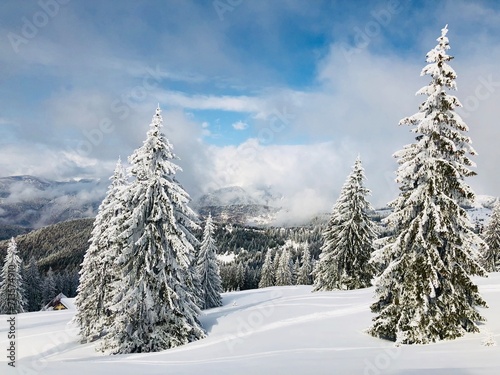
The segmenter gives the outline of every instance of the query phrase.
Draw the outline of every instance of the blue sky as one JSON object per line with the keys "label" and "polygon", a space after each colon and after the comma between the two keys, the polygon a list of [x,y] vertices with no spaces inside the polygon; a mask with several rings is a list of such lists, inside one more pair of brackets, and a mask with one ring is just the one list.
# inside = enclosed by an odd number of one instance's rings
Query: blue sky
{"label": "blue sky", "polygon": [[398,127],[399,120],[416,112],[422,99],[413,94],[429,80],[418,75],[425,64],[425,54],[434,47],[441,28],[447,23],[459,90],[456,94],[464,104],[463,114],[479,157],[475,158],[478,176],[469,181],[478,194],[499,195],[500,178],[495,171],[499,153],[494,141],[499,135],[497,120],[500,80],[500,4],[495,1],[301,1],[297,0],[143,1],[106,1],[46,0],[23,2],[8,0],[0,3],[0,175],[31,174],[57,179],[109,176],[119,154],[124,158],[141,145],[157,103],[162,106],[166,131],[185,171],[178,177],[193,196],[224,186],[239,185],[255,190],[268,185],[285,196],[291,213],[330,209],[358,153],[362,158],[375,205],[382,205],[397,195],[394,173],[397,164],[391,154],[413,140],[408,128]]}

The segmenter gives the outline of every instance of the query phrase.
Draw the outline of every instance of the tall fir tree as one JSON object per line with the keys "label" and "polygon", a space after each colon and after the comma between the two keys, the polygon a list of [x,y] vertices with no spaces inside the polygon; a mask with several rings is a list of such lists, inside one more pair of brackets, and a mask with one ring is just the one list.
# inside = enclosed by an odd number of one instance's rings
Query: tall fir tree
{"label": "tall fir tree", "polygon": [[57,291],[55,276],[53,271],[51,267],[49,267],[49,269],[43,280],[42,293],[42,303],[43,307],[53,299],[61,291]]}
{"label": "tall fir tree", "polygon": [[371,193],[364,185],[365,176],[361,161],[358,157],[349,176],[343,186],[339,197],[333,208],[330,220],[323,234],[324,243],[321,249],[320,258],[315,271],[314,291],[325,291],[337,289],[357,289],[371,286],[371,280],[375,272],[373,265],[369,263],[370,258],[373,251],[373,241],[376,236],[376,227],[367,214],[372,208],[366,197]]}
{"label": "tall fir tree", "polygon": [[259,288],[264,288],[276,285],[275,284],[275,270],[273,261],[272,256],[272,251],[268,248],[262,268],[261,273],[259,284]]}
{"label": "tall fir tree", "polygon": [[416,126],[411,130],[417,134],[416,141],[395,154],[398,160],[397,180],[400,184],[400,196],[390,204],[394,208],[387,221],[396,234],[385,241],[385,245],[374,254],[373,261],[389,265],[376,281],[376,301],[372,306],[372,312],[377,314],[369,331],[374,336],[395,341],[404,344],[422,344],[459,337],[468,332],[479,332],[476,322],[485,320],[474,307],[486,305],[471,278],[472,275],[486,275],[478,262],[480,249],[484,242],[473,231],[473,226],[466,212],[459,204],[474,200],[474,193],[463,179],[476,174],[468,168],[474,165],[467,155],[476,153],[470,145],[470,139],[462,133],[469,129],[453,109],[461,105],[456,97],[448,94],[447,90],[456,88],[456,73],[447,63],[453,58],[446,53],[449,47],[446,26],[437,40],[439,44],[426,55],[428,64],[420,74],[432,76],[431,83],[416,93],[428,96],[417,114],[399,121],[401,125]]}
{"label": "tall fir tree", "polygon": [[216,257],[217,249],[213,236],[214,230],[211,214],[209,214],[206,220],[202,241],[198,256],[196,269],[197,271],[201,286],[201,300],[202,298],[201,309],[207,309],[222,306],[222,299],[221,295],[222,291],[222,284],[218,262]]}
{"label": "tall fir tree", "polygon": [[195,214],[187,205],[190,200],[189,196],[175,178],[175,173],[181,168],[171,161],[176,158],[171,145],[162,132],[162,122],[161,111],[158,107],[154,116],[144,144],[132,154],[129,160],[131,167],[131,174],[135,179],[126,190],[122,191],[124,201],[129,203],[125,214],[124,230],[120,237],[124,242],[117,264],[120,280],[115,283],[117,290],[111,309],[113,316],[108,332],[100,346],[101,350],[116,354],[121,353],[154,352],[176,347],[205,337],[205,333],[198,320],[199,310],[195,293],[197,278],[193,263],[194,257],[194,245],[198,242],[191,231],[197,227]]}
{"label": "tall fir tree", "polygon": [[103,329],[108,326],[111,313],[106,307],[113,298],[113,283],[117,278],[114,263],[123,244],[119,237],[124,220],[122,214],[126,203],[121,198],[120,193],[127,183],[127,178],[120,159],[117,163],[113,174],[110,178],[111,182],[108,188],[106,196],[99,207],[98,213],[94,221],[89,247],[85,254],[80,273],[80,282],[76,299],[77,312],[74,321],[78,324],[83,341],[92,341],[103,335]]}
{"label": "tall fir tree", "polygon": [[31,257],[29,262],[26,268],[24,280],[25,287],[26,307],[25,311],[30,312],[39,311],[42,307],[42,281],[39,269],[35,258]]}
{"label": "tall fir tree", "polygon": [[311,256],[309,248],[309,244],[306,244],[303,250],[302,257],[302,263],[300,267],[298,272],[297,285],[312,285],[312,269],[313,271],[311,260]]}
{"label": "tall fir tree", "polygon": [[14,238],[11,239],[8,245],[7,252],[2,270],[2,280],[0,283],[0,314],[14,314],[23,313],[26,302],[24,289],[24,285],[21,273],[22,267],[22,261],[18,255],[17,244]]}
{"label": "tall fir tree", "polygon": [[483,231],[483,237],[487,246],[485,249],[483,249],[484,266],[488,271],[493,272],[500,271],[500,200],[496,198],[493,208],[490,219]]}
{"label": "tall fir tree", "polygon": [[300,263],[298,258],[294,261],[292,261],[292,285],[297,285],[297,283],[299,275]]}
{"label": "tall fir tree", "polygon": [[292,285],[293,279],[293,265],[291,261],[291,255],[289,249],[284,248],[281,253],[279,257],[279,261],[278,266],[276,273],[276,285],[281,286]]}
{"label": "tall fir tree", "polygon": [[236,272],[237,286],[237,290],[241,290],[244,288],[246,277],[246,266],[240,260],[237,265]]}
{"label": "tall fir tree", "polygon": [[274,278],[275,284],[273,285],[277,285],[276,282],[276,276],[278,272],[280,262],[281,254],[277,248],[274,252],[273,262]]}

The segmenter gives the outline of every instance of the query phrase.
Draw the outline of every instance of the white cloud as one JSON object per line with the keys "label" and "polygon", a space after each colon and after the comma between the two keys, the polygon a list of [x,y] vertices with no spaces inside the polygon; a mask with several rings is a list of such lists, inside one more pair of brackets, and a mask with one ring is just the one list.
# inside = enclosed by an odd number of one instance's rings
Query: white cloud
{"label": "white cloud", "polygon": [[[165,131],[174,145],[184,171],[178,176],[193,197],[214,188],[232,185],[273,185],[285,195],[284,202],[292,216],[306,215],[317,209],[329,211],[357,154],[361,154],[375,205],[382,205],[396,196],[398,191],[394,181],[396,164],[392,154],[414,138],[409,129],[398,127],[399,120],[416,112],[423,98],[413,94],[429,80],[418,76],[425,63],[425,53],[432,48],[443,24],[433,30],[429,27],[421,28],[416,46],[389,52],[387,48],[374,53],[376,43],[384,44],[385,32],[396,32],[397,18],[367,47],[351,55],[348,62],[340,45],[334,44],[316,64],[316,82],[301,90],[280,85],[272,78],[275,72],[257,57],[254,65],[240,59],[239,44],[234,50],[226,38],[220,38],[235,24],[221,23],[215,16],[212,22],[193,4],[187,3],[175,11],[206,22],[192,22],[178,35],[164,33],[157,42],[150,58],[134,55],[134,47],[122,50],[114,38],[92,30],[77,8],[67,7],[65,17],[54,18],[49,26],[27,45],[22,54],[14,54],[7,44],[2,60],[8,68],[8,76],[40,74],[40,81],[47,80],[55,87],[36,87],[51,95],[36,108],[29,104],[31,123],[12,118],[20,144],[2,146],[0,168],[4,174],[35,174],[52,178],[83,177],[101,177],[111,172],[118,154],[124,158],[141,145],[156,104],[190,110],[212,110],[238,112],[249,124],[240,121],[233,124],[233,129],[255,131],[254,138],[238,146],[215,147],[206,144],[207,137],[216,138],[208,123],[198,124],[180,110],[164,111]],[[500,177],[496,170],[499,153],[494,141],[499,135],[497,104],[500,100],[500,78],[495,64],[500,58],[496,32],[488,36],[488,30],[497,30],[499,14],[481,4],[461,2],[446,5],[438,18],[450,17],[450,41],[455,59],[452,64],[458,74],[458,98],[465,103],[473,103],[483,78],[493,77],[494,85],[481,91],[477,106],[465,118],[471,129],[469,133],[480,156],[476,157],[478,176],[469,180],[478,193],[499,195]],[[150,66],[162,81],[142,99],[117,112],[113,110],[113,102],[128,96],[139,84]],[[94,144],[88,156],[77,152],[91,141],[88,136],[104,118],[112,119],[114,129]],[[337,31],[353,35],[353,27],[361,22],[356,18],[337,25]],[[487,29],[472,33],[464,17],[471,17]],[[262,12],[271,28],[276,24],[276,12]],[[93,41],[84,45],[73,43],[73,35]],[[305,11],[318,12],[320,8],[298,6],[301,14]],[[5,125],[13,116],[6,111],[0,125]],[[171,22],[185,22],[175,13]],[[268,32],[276,37],[276,47],[280,46],[279,34]],[[201,65],[194,56],[206,56]],[[169,85],[181,81],[190,85]],[[424,11],[417,16],[428,19]]]}
{"label": "white cloud", "polygon": [[260,98],[242,95],[243,96],[234,96],[196,95],[188,95],[182,92],[166,91],[162,90],[155,94],[162,103],[166,103],[170,106],[175,106],[187,109],[206,110],[218,110],[238,112],[246,112],[250,113],[255,112],[259,112],[259,110],[263,105]]}
{"label": "white cloud", "polygon": [[232,124],[232,127],[236,130],[244,130],[248,128],[248,124],[240,120]]}
{"label": "white cloud", "polygon": [[42,144],[33,144],[35,143],[23,144],[18,143],[0,147],[0,170],[5,174],[2,176],[23,175],[30,175],[58,180],[66,180],[74,178],[95,178],[106,177],[110,175],[113,170],[117,157],[114,162],[83,156],[71,150],[53,150]]}
{"label": "white cloud", "polygon": [[[283,195],[282,205],[288,211],[287,215],[290,222],[307,219],[321,211],[329,211],[337,197],[339,190],[349,171],[350,165],[355,161],[348,149],[340,149],[330,142],[307,145],[262,145],[255,139],[251,139],[238,146],[210,147],[211,159],[214,165],[210,186],[212,189],[235,185],[244,187],[249,190],[256,189],[267,186],[272,186],[274,191]],[[353,159],[348,163],[344,163],[343,159]]]}

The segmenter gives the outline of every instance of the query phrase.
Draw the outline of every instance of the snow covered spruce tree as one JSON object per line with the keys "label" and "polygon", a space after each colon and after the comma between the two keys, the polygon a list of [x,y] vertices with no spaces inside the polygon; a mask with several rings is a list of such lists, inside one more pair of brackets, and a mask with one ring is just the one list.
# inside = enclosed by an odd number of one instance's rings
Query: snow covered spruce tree
{"label": "snow covered spruce tree", "polygon": [[371,286],[371,280],[374,274],[374,268],[369,262],[373,248],[373,241],[376,235],[376,227],[367,214],[371,207],[366,198],[370,191],[364,185],[365,176],[361,161],[358,157],[351,172],[343,186],[339,197],[333,208],[330,220],[323,234],[324,242],[317,267],[315,270],[314,291],[325,291],[337,289],[357,289]]}
{"label": "snow covered spruce tree", "polygon": [[79,326],[83,341],[93,341],[102,335],[103,327],[109,325],[107,321],[110,316],[110,312],[105,306],[113,297],[113,283],[117,277],[114,264],[122,245],[119,236],[122,229],[123,219],[122,213],[125,203],[120,198],[120,193],[127,182],[125,171],[119,158],[113,174],[110,178],[111,181],[106,196],[100,205],[93,227],[89,248],[86,252],[80,272],[80,282],[75,302],[78,309],[74,319]]}
{"label": "snow covered spruce tree", "polygon": [[181,168],[171,161],[175,157],[171,145],[162,132],[161,109],[157,108],[143,145],[129,157],[131,175],[135,178],[126,190],[122,190],[122,200],[128,203],[128,208],[124,214],[124,230],[120,236],[124,243],[121,253],[117,260],[119,280],[115,282],[116,294],[111,308],[113,317],[107,334],[104,338],[100,349],[114,354],[121,353],[156,352],[188,343],[203,338],[205,334],[198,320],[200,311],[197,305],[198,301],[194,291],[197,279],[193,264],[194,246],[197,242],[191,231],[197,226],[194,213],[187,205],[190,198],[175,178],[175,173]]}
{"label": "snow covered spruce tree", "polygon": [[222,284],[218,262],[216,256],[217,249],[213,237],[214,227],[210,213],[206,220],[201,247],[199,251],[196,270],[197,270],[201,286],[201,309],[207,309],[222,306],[222,300],[221,296],[222,290]]}
{"label": "snow covered spruce tree", "polygon": [[56,284],[54,273],[51,267],[49,267],[49,269],[43,280],[42,293],[42,303],[43,307],[53,299],[58,293],[56,294],[57,289]]}
{"label": "snow covered spruce tree", "polygon": [[280,286],[293,285],[293,265],[291,261],[291,255],[289,249],[283,249],[279,259],[278,267],[276,271],[276,285]]}
{"label": "snow covered spruce tree", "polygon": [[302,256],[302,263],[298,271],[297,285],[308,285],[312,284],[312,270],[311,256],[308,243],[306,244],[303,251]]}
{"label": "snow covered spruce tree", "polygon": [[484,266],[487,270],[491,272],[495,272],[500,270],[500,201],[498,198],[494,204],[490,219],[483,232],[483,237],[485,241],[487,246],[483,255],[484,261]]}
{"label": "snow covered spruce tree", "polygon": [[2,280],[0,283],[0,314],[14,314],[23,313],[26,302],[24,295],[24,286],[21,274],[21,266],[22,262],[18,254],[16,240],[12,238],[9,242],[2,272]]}
{"label": "snow covered spruce tree", "polygon": [[40,311],[42,307],[42,281],[37,263],[35,258],[31,257],[27,267],[26,267],[24,279],[25,291],[26,302],[26,306],[25,310],[28,312]]}
{"label": "snow covered spruce tree", "polygon": [[474,199],[474,194],[463,178],[476,174],[468,168],[474,165],[467,155],[476,153],[470,145],[470,139],[462,133],[468,130],[467,126],[454,110],[460,104],[457,98],[448,94],[446,89],[456,89],[455,72],[447,63],[453,58],[446,53],[449,48],[446,26],[437,40],[439,44],[427,54],[428,65],[423,69],[421,75],[431,75],[431,83],[417,92],[428,96],[415,115],[401,120],[399,124],[415,126],[412,131],[417,134],[416,141],[395,154],[398,160],[397,180],[400,184],[400,196],[390,204],[394,210],[387,220],[397,234],[387,239],[383,247],[375,252],[372,260],[389,265],[376,281],[376,301],[372,306],[372,312],[377,313],[369,332],[374,336],[395,341],[402,344],[422,344],[459,337],[468,332],[479,332],[476,322],[485,320],[474,307],[486,305],[471,278],[472,275],[486,275],[478,261],[478,252],[483,242],[473,231],[473,226],[466,212],[460,204]]}
{"label": "snow covered spruce tree", "polygon": [[258,284],[259,288],[264,288],[276,285],[275,284],[275,271],[274,264],[272,258],[272,252],[269,248],[265,257],[265,259],[262,267],[260,280]]}

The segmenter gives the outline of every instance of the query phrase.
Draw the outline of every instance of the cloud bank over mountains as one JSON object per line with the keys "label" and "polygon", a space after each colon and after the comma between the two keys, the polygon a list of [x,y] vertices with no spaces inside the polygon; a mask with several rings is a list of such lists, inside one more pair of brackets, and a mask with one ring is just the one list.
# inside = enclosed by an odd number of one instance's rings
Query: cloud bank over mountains
{"label": "cloud bank over mountains", "polygon": [[[427,53],[434,45],[440,29],[448,22],[453,67],[458,73],[458,97],[465,106],[460,112],[469,126],[475,149],[478,176],[469,181],[478,194],[499,195],[500,175],[495,172],[499,153],[494,141],[500,134],[497,124],[500,81],[495,63],[500,59],[500,8],[494,1],[422,3],[420,7],[401,1],[396,9],[385,0],[362,5],[343,2],[319,1],[315,6],[294,0],[279,2],[243,2],[221,18],[211,5],[188,1],[177,3],[124,1],[119,8],[110,4],[60,3],[56,14],[15,52],[8,37],[0,39],[4,77],[0,92],[0,176],[33,175],[51,179],[98,178],[106,182],[119,156],[123,159],[142,144],[157,102],[162,106],[166,136],[171,140],[183,170],[178,177],[193,198],[226,186],[241,186],[251,192],[270,185],[283,196],[282,202],[293,216],[302,217],[331,208],[358,153],[363,161],[374,206],[383,206],[399,193],[394,181],[396,165],[392,154],[414,139],[408,128],[398,127],[399,120],[416,112],[423,99],[413,94],[429,82],[419,76]],[[23,17],[30,21],[41,9],[37,3],[13,5],[7,2],[0,5],[1,35],[17,34],[22,36]]]}

